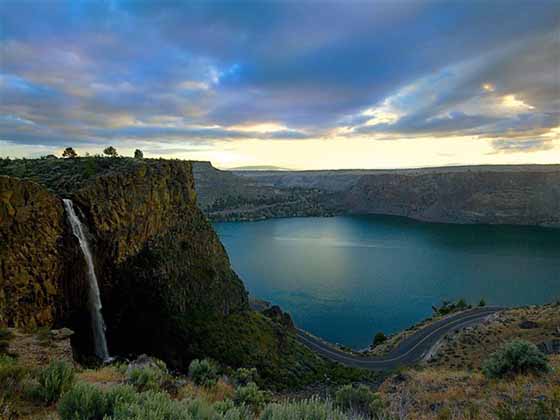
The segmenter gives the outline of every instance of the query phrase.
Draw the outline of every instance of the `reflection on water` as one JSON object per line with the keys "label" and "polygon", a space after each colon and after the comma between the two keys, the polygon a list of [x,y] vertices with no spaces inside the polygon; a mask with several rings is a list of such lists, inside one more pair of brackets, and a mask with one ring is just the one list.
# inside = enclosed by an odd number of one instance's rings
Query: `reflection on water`
{"label": "reflection on water", "polygon": [[376,331],[392,332],[406,327],[430,314],[432,305],[438,304],[444,299],[464,298],[471,302],[478,302],[482,297],[489,303],[503,305],[519,305],[550,302],[560,298],[560,230],[528,227],[430,224],[393,216],[359,216],[353,217],[276,219],[257,222],[216,223],[215,227],[229,253],[233,266],[253,295],[280,305],[291,314],[298,325],[329,340],[356,347],[368,345]]}

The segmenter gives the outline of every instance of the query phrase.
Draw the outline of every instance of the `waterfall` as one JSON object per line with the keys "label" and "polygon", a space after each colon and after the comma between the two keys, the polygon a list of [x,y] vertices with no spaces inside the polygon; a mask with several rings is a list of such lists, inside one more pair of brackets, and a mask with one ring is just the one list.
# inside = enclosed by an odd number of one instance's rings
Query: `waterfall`
{"label": "waterfall", "polygon": [[105,335],[105,325],[101,311],[102,307],[100,296],[100,292],[95,272],[92,255],[90,251],[88,242],[83,230],[82,224],[79,219],[74,209],[72,200],[67,199],[63,199],[64,205],[74,234],[78,240],[86,261],[89,287],[88,302],[92,325],[95,353],[101,360],[105,361],[110,359]]}

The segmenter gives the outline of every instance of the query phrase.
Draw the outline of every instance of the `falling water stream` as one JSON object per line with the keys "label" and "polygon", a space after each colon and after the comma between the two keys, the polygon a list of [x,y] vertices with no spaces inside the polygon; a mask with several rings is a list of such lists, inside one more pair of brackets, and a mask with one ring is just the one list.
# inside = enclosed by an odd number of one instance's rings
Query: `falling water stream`
{"label": "falling water stream", "polygon": [[74,234],[78,240],[86,261],[88,273],[89,293],[89,297],[88,301],[92,325],[95,354],[104,361],[110,360],[105,334],[105,325],[101,311],[102,307],[100,296],[100,292],[94,268],[93,258],[89,248],[88,242],[83,230],[82,224],[79,219],[73,207],[73,202],[69,199],[64,199],[63,202]]}

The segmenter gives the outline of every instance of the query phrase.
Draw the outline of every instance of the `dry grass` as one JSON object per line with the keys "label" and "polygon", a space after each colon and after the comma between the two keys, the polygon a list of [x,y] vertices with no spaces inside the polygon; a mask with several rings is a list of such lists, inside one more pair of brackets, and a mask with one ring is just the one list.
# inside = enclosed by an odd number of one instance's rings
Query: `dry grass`
{"label": "dry grass", "polygon": [[210,403],[214,403],[215,402],[233,398],[234,390],[233,386],[220,379],[216,384],[211,387],[199,387],[190,382],[183,386],[178,392],[177,399],[191,398],[200,398],[205,400]]}
{"label": "dry grass", "polygon": [[[556,304],[537,306],[511,309],[492,316],[489,321],[477,325],[445,338],[441,343],[435,355],[429,362],[430,366],[435,366],[453,369],[478,369],[489,354],[497,350],[505,343],[517,338],[527,340],[536,344],[548,340],[560,338],[560,305]],[[536,324],[535,328],[521,328],[522,321],[530,321]]]}
{"label": "dry grass", "polygon": [[73,358],[71,345],[69,339],[59,340],[50,339],[48,332],[41,330],[35,333],[27,333],[20,330],[12,330],[12,337],[9,343],[8,349],[8,353],[17,355],[19,363],[30,368],[36,368],[48,365],[51,361],[60,360],[76,365]]}
{"label": "dry grass", "polygon": [[540,401],[551,406],[555,400],[556,407],[560,411],[560,356],[556,355],[549,358],[554,371],[543,376],[525,375],[505,380],[489,380],[477,372],[450,370],[446,368],[428,368],[417,370],[411,370],[403,374],[393,376],[384,382],[380,389],[381,395],[397,418],[425,420],[440,419],[468,419],[493,420],[498,418],[497,414],[501,407],[506,407],[510,410],[526,410],[537,406]]}
{"label": "dry grass", "polygon": [[122,383],[124,383],[126,378],[124,373],[119,369],[115,366],[107,366],[97,369],[89,369],[82,371],[77,374],[77,379],[80,381],[86,382],[97,385],[102,388],[106,388]]}

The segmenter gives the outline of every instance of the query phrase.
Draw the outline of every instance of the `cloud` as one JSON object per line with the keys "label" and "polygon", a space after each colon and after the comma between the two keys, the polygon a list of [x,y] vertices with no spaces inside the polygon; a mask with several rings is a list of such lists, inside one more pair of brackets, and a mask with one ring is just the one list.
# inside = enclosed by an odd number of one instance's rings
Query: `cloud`
{"label": "cloud", "polygon": [[[72,142],[97,144],[106,141],[208,142],[247,139],[298,141],[340,133],[352,136],[443,136],[466,135],[529,138],[554,126],[560,103],[558,72],[560,4],[554,0],[524,1],[419,2],[349,2],[325,1],[280,2],[252,1],[232,2],[58,1],[25,0],[5,3],[0,10],[0,52],[2,61],[0,83],[0,114],[11,116],[12,121],[0,121],[0,138],[11,143],[62,145]],[[236,130],[236,125],[276,122],[285,128],[270,132]]]}
{"label": "cloud", "polygon": [[543,138],[537,138],[535,139],[496,139],[492,141],[492,146],[495,150],[495,153],[504,153],[527,152],[549,150],[555,147],[551,139]]}

